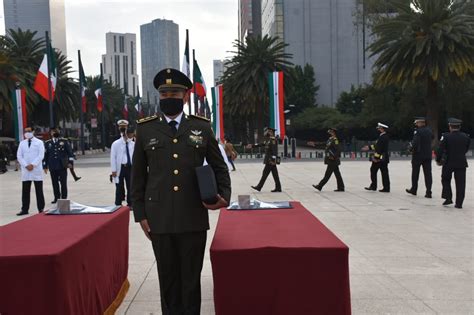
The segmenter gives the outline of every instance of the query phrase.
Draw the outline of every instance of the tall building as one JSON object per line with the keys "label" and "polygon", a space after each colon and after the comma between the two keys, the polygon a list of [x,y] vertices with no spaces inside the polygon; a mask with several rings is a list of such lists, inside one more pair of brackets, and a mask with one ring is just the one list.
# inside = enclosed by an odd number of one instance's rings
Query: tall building
{"label": "tall building", "polygon": [[218,85],[218,84],[221,80],[225,70],[224,65],[224,60],[213,60],[213,66],[214,82],[214,86]]}
{"label": "tall building", "polygon": [[288,45],[284,51],[293,55],[292,63],[303,66],[307,63],[311,64],[314,68],[316,76],[316,83],[320,86],[317,99],[318,103],[331,106],[335,104],[341,92],[350,90],[351,84],[356,86],[371,82],[372,76],[372,68],[374,60],[369,58],[365,51],[370,39],[365,28],[355,23],[355,13],[357,6],[358,0],[320,0],[316,1],[310,0],[262,0],[262,35],[278,36]]}
{"label": "tall building", "polygon": [[161,70],[168,67],[180,69],[179,38],[179,26],[172,21],[163,19],[157,19],[147,24],[141,25],[140,29],[142,72],[142,87],[143,91],[142,96],[146,102],[148,97],[151,104],[157,104],[159,97],[158,93],[153,85],[153,80],[156,74]]}
{"label": "tall building", "polygon": [[66,30],[65,19],[65,11],[64,0],[36,0],[32,1],[18,0],[4,0],[5,30],[13,29],[16,30],[18,29],[36,31],[38,38],[44,38],[46,30],[49,32],[53,47],[59,50],[65,55],[67,55]]}
{"label": "tall building", "polygon": [[239,22],[239,40],[244,41],[247,36],[261,36],[262,32],[262,15],[261,4],[262,0],[239,0],[239,10],[238,14]]}
{"label": "tall building", "polygon": [[110,32],[106,34],[106,54],[102,55],[102,59],[104,78],[112,84],[124,90],[127,95],[136,96],[138,84],[139,84],[137,71],[136,52],[136,35],[128,33],[114,33]]}

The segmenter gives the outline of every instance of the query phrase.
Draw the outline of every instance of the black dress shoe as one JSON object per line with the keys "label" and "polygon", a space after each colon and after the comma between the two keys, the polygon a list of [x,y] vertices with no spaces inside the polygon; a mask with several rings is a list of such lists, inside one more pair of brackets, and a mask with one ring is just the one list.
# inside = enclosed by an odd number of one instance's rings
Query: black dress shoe
{"label": "black dress shoe", "polygon": [[76,177],[78,178],[74,178],[75,182],[79,181],[82,177]]}
{"label": "black dress shoe", "polygon": [[428,191],[425,195],[425,198],[430,198],[431,199],[432,198],[432,194],[430,191],[428,194]]}
{"label": "black dress shoe", "polygon": [[51,204],[53,204],[57,203],[57,199],[56,199],[52,201]]}
{"label": "black dress shoe", "polygon": [[281,188],[279,189],[274,188],[276,189],[270,191],[273,192],[282,192]]}
{"label": "black dress shoe", "polygon": [[449,205],[453,203],[454,202],[450,199],[446,199],[443,203],[442,205]]}
{"label": "black dress shoe", "polygon": [[21,211],[15,215],[18,215],[16,216],[28,215],[28,212]]}
{"label": "black dress shoe", "polygon": [[460,205],[455,205],[455,208],[460,209],[462,209],[462,206]]}
{"label": "black dress shoe", "polygon": [[344,189],[339,189],[339,188],[333,191],[338,192],[343,192],[346,190]]}
{"label": "black dress shoe", "polygon": [[260,192],[261,190],[262,189],[256,186],[251,186],[251,188],[255,190]]}
{"label": "black dress shoe", "polygon": [[366,187],[363,189],[370,191],[376,191],[376,188],[371,187],[369,186],[370,187]]}
{"label": "black dress shoe", "polygon": [[379,192],[389,193],[391,191],[388,189],[383,189],[379,190]]}
{"label": "black dress shoe", "polygon": [[42,209],[37,211],[40,213],[43,213],[45,211]]}
{"label": "black dress shoe", "polygon": [[406,192],[409,194],[411,194],[415,196],[417,195],[417,192],[412,190],[413,189],[406,189]]}
{"label": "black dress shoe", "polygon": [[322,189],[322,187],[318,185],[312,185],[313,187],[319,191],[323,190]]}

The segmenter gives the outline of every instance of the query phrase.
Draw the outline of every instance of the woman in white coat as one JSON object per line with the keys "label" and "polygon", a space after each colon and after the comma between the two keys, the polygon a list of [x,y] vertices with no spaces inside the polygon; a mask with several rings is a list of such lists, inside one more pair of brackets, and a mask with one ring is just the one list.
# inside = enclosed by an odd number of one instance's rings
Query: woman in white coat
{"label": "woman in white coat", "polygon": [[22,205],[21,212],[17,213],[17,215],[28,215],[30,200],[31,183],[34,182],[38,211],[39,213],[43,212],[45,205],[43,190],[43,176],[42,161],[44,157],[45,151],[44,143],[33,135],[32,128],[28,127],[24,129],[25,133],[24,132],[25,139],[20,142],[17,153],[17,157],[22,173]]}

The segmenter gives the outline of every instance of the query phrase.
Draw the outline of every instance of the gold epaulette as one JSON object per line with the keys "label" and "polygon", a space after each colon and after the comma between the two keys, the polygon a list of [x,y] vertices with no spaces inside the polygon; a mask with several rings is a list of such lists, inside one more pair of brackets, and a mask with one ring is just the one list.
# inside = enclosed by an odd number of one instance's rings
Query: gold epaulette
{"label": "gold epaulette", "polygon": [[202,116],[192,115],[188,115],[188,117],[193,118],[199,119],[207,122],[210,122],[210,119],[207,118]]}
{"label": "gold epaulette", "polygon": [[147,122],[152,121],[159,118],[159,116],[155,115],[151,116],[145,117],[136,121],[138,123],[136,124],[141,124]]}

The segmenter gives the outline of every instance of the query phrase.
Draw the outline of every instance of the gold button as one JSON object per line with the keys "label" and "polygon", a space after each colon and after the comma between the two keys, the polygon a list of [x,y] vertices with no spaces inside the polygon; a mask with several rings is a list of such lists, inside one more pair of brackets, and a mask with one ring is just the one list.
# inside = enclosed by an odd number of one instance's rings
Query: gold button
{"label": "gold button", "polygon": [[196,148],[199,148],[199,145],[196,145]]}
{"label": "gold button", "polygon": [[178,139],[173,139],[173,143],[177,143],[178,141]]}
{"label": "gold button", "polygon": [[178,170],[174,170],[174,174],[177,175],[179,174],[179,171]]}
{"label": "gold button", "polygon": [[152,147],[152,150],[155,150],[155,147]]}
{"label": "gold button", "polygon": [[151,201],[152,199],[150,196],[148,200]]}
{"label": "gold button", "polygon": [[178,158],[178,154],[173,154],[173,158],[177,159]]}
{"label": "gold button", "polygon": [[173,190],[176,192],[180,189],[179,188],[178,186],[174,186]]}

